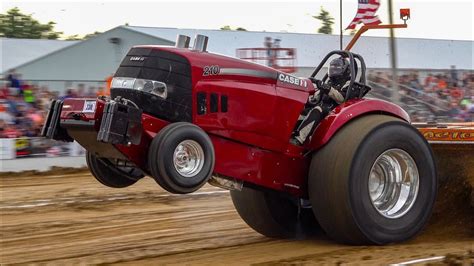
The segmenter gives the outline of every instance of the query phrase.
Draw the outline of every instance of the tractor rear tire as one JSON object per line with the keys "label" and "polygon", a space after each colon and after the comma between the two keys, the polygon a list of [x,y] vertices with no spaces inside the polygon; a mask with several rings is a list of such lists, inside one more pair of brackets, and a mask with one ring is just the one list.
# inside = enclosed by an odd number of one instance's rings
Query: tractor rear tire
{"label": "tractor rear tire", "polygon": [[233,203],[240,217],[253,229],[257,232],[265,236],[273,238],[288,238],[292,239],[299,238],[303,238],[318,232],[319,226],[310,208],[302,208],[298,211],[298,204],[297,199],[291,199],[276,192],[268,191],[262,191],[247,187],[243,187],[241,191],[231,190],[230,193]]}
{"label": "tractor rear tire", "polygon": [[118,167],[112,163],[107,159],[98,157],[91,152],[87,152],[86,157],[86,162],[93,176],[102,184],[109,187],[116,188],[122,188],[130,186],[136,183],[140,179],[144,176],[142,171],[140,169],[132,167]]}
{"label": "tractor rear tire", "polygon": [[383,115],[368,115],[351,122],[340,130],[325,147],[313,155],[308,180],[308,190],[314,213],[325,232],[336,241],[348,244],[374,244],[379,245],[404,241],[413,237],[423,229],[431,214],[437,192],[437,178],[434,160],[430,146],[420,133],[408,123],[397,118]]}

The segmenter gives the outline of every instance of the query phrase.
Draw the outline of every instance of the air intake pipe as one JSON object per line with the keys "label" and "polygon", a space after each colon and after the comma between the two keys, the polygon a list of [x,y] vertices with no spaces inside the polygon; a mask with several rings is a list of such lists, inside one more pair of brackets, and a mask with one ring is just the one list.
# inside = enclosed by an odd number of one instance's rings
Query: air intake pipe
{"label": "air intake pipe", "polygon": [[198,35],[195,36],[193,48],[191,48],[195,51],[206,52],[207,48],[208,41],[208,37],[203,35],[198,34]]}
{"label": "air intake pipe", "polygon": [[178,35],[176,41],[176,47],[179,48],[189,48],[190,40],[191,38],[189,36],[183,35]]}

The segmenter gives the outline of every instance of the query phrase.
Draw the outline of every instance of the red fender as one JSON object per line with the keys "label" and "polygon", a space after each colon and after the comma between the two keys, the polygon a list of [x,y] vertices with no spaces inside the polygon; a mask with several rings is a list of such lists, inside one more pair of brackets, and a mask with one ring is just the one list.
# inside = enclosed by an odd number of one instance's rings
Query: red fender
{"label": "red fender", "polygon": [[312,151],[320,148],[328,142],[337,131],[350,121],[358,117],[368,114],[384,114],[394,116],[406,121],[410,122],[409,114],[400,107],[392,103],[383,100],[375,99],[354,99],[342,104],[333,110],[320,124],[315,131],[310,141],[304,146]]}

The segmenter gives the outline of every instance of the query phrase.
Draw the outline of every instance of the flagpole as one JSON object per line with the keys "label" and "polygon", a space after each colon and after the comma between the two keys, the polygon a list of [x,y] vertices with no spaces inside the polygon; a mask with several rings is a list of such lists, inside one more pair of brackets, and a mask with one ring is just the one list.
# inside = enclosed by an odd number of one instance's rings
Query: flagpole
{"label": "flagpole", "polygon": [[340,50],[343,50],[343,33],[342,18],[343,14],[342,7],[342,0],[340,0]]}
{"label": "flagpole", "polygon": [[[390,48],[391,59],[392,77],[391,88],[392,86],[392,101],[397,104],[400,104],[400,96],[398,86],[397,60],[397,55],[395,38],[394,29],[390,27],[390,36],[389,40]],[[388,0],[388,6],[389,24],[393,24],[393,2],[392,0]]]}

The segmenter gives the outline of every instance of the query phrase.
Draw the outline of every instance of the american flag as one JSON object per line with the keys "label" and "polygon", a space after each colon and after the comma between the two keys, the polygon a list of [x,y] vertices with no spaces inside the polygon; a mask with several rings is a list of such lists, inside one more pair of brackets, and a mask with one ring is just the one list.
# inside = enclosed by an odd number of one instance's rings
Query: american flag
{"label": "american flag", "polygon": [[376,25],[381,23],[381,22],[376,14],[375,16],[375,14],[380,5],[380,0],[358,0],[358,9],[357,13],[355,17],[346,29],[353,29],[355,28],[357,24],[362,23],[366,25]]}

